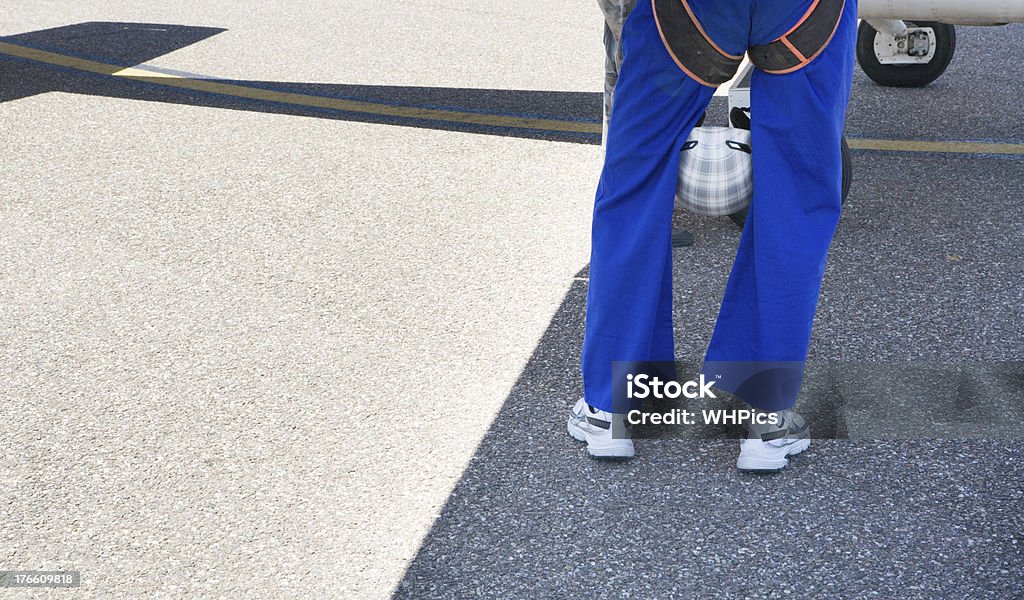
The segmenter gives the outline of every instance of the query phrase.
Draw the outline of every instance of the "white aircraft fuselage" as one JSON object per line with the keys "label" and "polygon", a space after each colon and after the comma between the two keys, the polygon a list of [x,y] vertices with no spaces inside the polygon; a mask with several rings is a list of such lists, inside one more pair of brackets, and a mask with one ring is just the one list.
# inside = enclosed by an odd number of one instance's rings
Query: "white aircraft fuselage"
{"label": "white aircraft fuselage", "polygon": [[859,0],[859,17],[868,19],[915,20],[936,21],[954,24],[989,25],[1024,22],[1024,0]]}

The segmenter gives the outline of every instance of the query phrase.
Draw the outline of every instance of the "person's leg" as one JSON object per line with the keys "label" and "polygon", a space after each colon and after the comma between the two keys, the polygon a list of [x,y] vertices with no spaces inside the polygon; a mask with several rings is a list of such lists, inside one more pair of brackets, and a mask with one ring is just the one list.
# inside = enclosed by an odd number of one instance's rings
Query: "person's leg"
{"label": "person's leg", "polygon": [[612,412],[612,362],[617,361],[673,361],[671,306],[671,225],[681,145],[711,99],[713,89],[694,82],[675,65],[664,47],[655,24],[649,2],[642,0],[629,16],[623,34],[624,59],[617,82],[606,147],[606,156],[593,212],[592,249],[582,364],[586,402],[597,409]]}
{"label": "person's leg", "polygon": [[[796,403],[827,255],[841,210],[841,166],[840,143],[851,85],[856,33],[857,0],[847,0],[839,26],[825,50],[807,66],[792,73],[775,75],[756,70],[752,78],[751,107],[754,195],[707,355],[705,371],[726,373],[718,387],[734,392],[753,406],[768,411],[784,410]],[[764,20],[777,18],[776,6],[763,6]],[[751,39],[752,45],[768,43],[770,39]],[[759,15],[754,11],[755,32]]]}

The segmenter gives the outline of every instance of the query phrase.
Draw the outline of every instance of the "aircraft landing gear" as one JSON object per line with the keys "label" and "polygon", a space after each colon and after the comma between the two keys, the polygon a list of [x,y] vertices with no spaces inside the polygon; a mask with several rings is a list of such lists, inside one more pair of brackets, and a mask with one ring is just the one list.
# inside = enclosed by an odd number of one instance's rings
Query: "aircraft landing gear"
{"label": "aircraft landing gear", "polygon": [[954,55],[956,44],[955,28],[951,25],[928,21],[912,22],[908,21],[871,19],[861,21],[858,32],[857,49],[857,59],[864,73],[879,85],[894,87],[922,87],[937,79],[946,69]]}

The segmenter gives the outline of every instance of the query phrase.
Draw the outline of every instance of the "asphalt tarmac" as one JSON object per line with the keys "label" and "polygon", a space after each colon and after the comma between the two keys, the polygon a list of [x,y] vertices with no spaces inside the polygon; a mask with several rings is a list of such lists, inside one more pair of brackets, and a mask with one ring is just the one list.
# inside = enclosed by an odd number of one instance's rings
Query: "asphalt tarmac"
{"label": "asphalt tarmac", "polygon": [[[9,7],[0,26],[0,42],[54,53],[41,62],[0,51],[0,134],[5,141],[0,198],[0,570],[77,570],[83,577],[79,590],[11,590],[11,597],[453,598],[460,597],[991,597],[1024,597],[1024,464],[1020,441],[1024,279],[1024,157],[1005,154],[853,151],[854,183],[830,257],[810,354],[820,364],[845,365],[841,402],[826,387],[807,385],[801,405],[837,440],[818,440],[780,476],[752,477],[736,473],[734,440],[639,439],[637,460],[611,465],[593,461],[564,432],[565,413],[581,392],[578,368],[592,198],[600,163],[601,20],[597,6],[508,5],[488,0],[467,9],[418,0],[395,8],[320,1],[297,6],[225,3],[36,2]],[[847,128],[849,138],[1024,144],[1024,122],[1015,91],[1024,72],[1024,25],[959,29],[959,51],[945,76],[925,89],[879,88],[857,71]],[[679,357],[697,362],[706,343],[740,232],[730,221],[678,214],[677,222],[695,232],[697,245],[676,251],[675,311]],[[921,383],[895,388],[868,381],[863,363],[895,365]],[[911,389],[947,419],[893,410]],[[84,67],[149,68],[135,80]],[[474,123],[445,118],[453,112],[486,115]],[[716,99],[710,119],[724,120],[724,99]]]}

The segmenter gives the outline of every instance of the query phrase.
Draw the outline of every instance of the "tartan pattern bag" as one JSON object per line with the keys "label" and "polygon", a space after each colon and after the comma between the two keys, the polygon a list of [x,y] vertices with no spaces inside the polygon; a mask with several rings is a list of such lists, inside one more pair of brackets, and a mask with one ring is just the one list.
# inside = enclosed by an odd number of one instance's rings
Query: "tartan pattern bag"
{"label": "tartan pattern bag", "polygon": [[679,176],[676,194],[676,200],[683,208],[704,216],[723,216],[735,213],[745,208],[750,204],[753,188],[750,135],[750,131],[731,127],[710,127],[695,127],[680,153]]}

